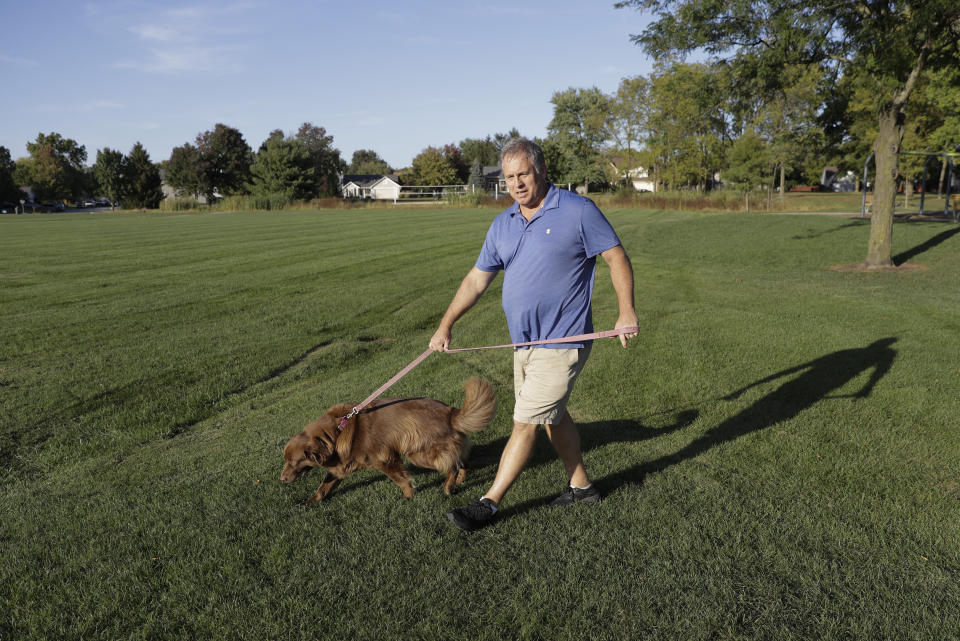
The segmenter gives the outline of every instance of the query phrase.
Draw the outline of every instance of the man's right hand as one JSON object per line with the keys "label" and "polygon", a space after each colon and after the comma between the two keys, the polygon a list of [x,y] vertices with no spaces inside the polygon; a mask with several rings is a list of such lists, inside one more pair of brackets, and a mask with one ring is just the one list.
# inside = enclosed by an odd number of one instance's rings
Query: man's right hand
{"label": "man's right hand", "polygon": [[449,347],[451,339],[451,333],[449,329],[439,328],[434,334],[430,340],[429,347],[435,351],[443,352],[447,350]]}

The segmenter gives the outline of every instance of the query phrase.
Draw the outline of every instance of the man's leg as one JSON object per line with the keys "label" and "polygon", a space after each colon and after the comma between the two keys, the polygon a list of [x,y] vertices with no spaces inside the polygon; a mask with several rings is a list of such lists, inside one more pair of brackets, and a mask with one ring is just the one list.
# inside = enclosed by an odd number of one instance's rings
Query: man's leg
{"label": "man's leg", "polygon": [[513,430],[503,451],[493,484],[483,497],[492,500],[496,506],[501,502],[506,492],[522,471],[532,452],[535,444],[537,425],[525,423],[514,420]]}
{"label": "man's leg", "polygon": [[582,488],[589,486],[590,482],[586,472],[582,457],[579,433],[575,424],[566,409],[560,420],[555,424],[545,426],[548,435],[566,469],[570,486]]}

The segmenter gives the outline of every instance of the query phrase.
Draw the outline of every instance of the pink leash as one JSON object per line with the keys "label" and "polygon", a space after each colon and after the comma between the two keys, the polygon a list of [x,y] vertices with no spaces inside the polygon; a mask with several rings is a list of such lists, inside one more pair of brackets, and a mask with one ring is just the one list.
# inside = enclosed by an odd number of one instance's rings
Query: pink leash
{"label": "pink leash", "polygon": [[[500,345],[463,348],[445,350],[445,353],[452,353],[492,349],[532,346],[537,345],[580,342],[602,338],[610,338],[629,333],[636,333],[640,330],[636,325],[623,328],[561,338]],[[357,414],[385,391],[402,378],[435,351],[431,347],[421,354],[359,404],[346,416],[342,417],[337,427],[339,431],[343,430],[348,420]]]}

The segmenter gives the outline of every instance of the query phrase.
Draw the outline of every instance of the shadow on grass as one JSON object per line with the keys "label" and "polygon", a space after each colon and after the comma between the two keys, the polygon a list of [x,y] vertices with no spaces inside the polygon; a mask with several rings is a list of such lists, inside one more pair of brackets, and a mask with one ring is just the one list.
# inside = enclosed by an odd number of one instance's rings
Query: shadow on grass
{"label": "shadow on grass", "polygon": [[804,235],[794,235],[791,239],[798,240],[808,240],[817,239],[831,233],[837,232],[854,227],[861,227],[869,224],[869,220],[856,220],[819,232],[814,232]]}
{"label": "shadow on grass", "polygon": [[[675,453],[593,480],[604,495],[626,484],[642,484],[647,475],[663,471],[671,466],[697,457],[715,446],[761,430],[794,417],[823,399],[844,397],[830,394],[865,372],[872,370],[870,378],[860,390],[846,398],[867,398],[877,383],[890,369],[897,353],[892,347],[898,338],[888,337],[874,342],[865,347],[841,350],[767,376],[727,395],[720,400],[734,400],[752,388],[795,374],[799,374],[736,415],[717,425]],[[694,410],[679,413],[677,423],[672,427],[652,431],[630,421],[618,421],[595,423],[582,426],[585,450],[624,440],[643,440],[681,428],[698,416]],[[544,499],[537,499],[509,507],[504,512],[504,516],[513,516],[544,505]],[[534,458],[529,464],[542,463]]]}
{"label": "shadow on grass", "polygon": [[941,244],[955,235],[960,232],[960,226],[955,226],[952,228],[942,232],[934,236],[913,248],[897,255],[891,259],[896,266],[900,266],[907,262],[911,259]]}

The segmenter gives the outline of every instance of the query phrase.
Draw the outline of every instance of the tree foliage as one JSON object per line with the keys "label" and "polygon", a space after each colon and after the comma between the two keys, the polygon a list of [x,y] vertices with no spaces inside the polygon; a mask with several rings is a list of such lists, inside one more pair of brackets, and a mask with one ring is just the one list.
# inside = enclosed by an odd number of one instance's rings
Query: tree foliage
{"label": "tree foliage", "polygon": [[31,185],[36,200],[61,200],[77,198],[85,183],[84,167],[87,157],[85,147],[70,139],[54,132],[49,134],[40,133],[36,140],[27,144],[27,149],[30,155],[31,163],[24,166],[26,175],[20,176],[27,181],[22,184]]}
{"label": "tree foliage", "polygon": [[108,197],[112,203],[124,198],[125,184],[125,157],[122,152],[105,148],[97,151],[97,158],[93,168],[93,174],[100,193]]}
{"label": "tree foliage", "polygon": [[125,158],[123,164],[123,191],[122,196],[125,206],[135,208],[157,208],[163,197],[159,168],[150,159],[149,155],[141,143],[137,141]]}
{"label": "tree foliage", "polygon": [[336,195],[339,187],[339,176],[346,167],[346,163],[342,160],[339,150],[333,147],[333,136],[327,134],[326,129],[308,122],[300,126],[295,138],[300,141],[310,158],[313,168],[313,185],[311,191],[311,195],[323,197]]}
{"label": "tree foliage", "polygon": [[723,85],[720,69],[704,64],[674,64],[661,68],[653,75],[649,92],[650,112],[648,120],[649,133],[648,144],[662,170],[661,179],[671,187],[694,186],[699,190],[704,190],[712,184],[714,173],[721,164],[724,151],[724,140],[728,137]]}
{"label": "tree foliage", "polygon": [[606,127],[611,100],[596,87],[585,89],[572,88],[554,93],[551,102],[554,106],[553,117],[547,128],[548,134],[547,145],[544,149],[546,155],[549,148],[548,173],[553,180],[587,185],[591,182],[605,182],[607,171],[600,151],[607,136]]}
{"label": "tree foliage", "polygon": [[182,146],[174,148],[169,159],[165,165],[165,179],[168,185],[172,187],[179,196],[190,195],[196,197],[204,194],[206,181],[200,152],[196,146],[187,143]]}
{"label": "tree foliage", "polygon": [[296,138],[285,138],[282,131],[275,130],[261,146],[255,157],[251,170],[252,180],[250,191],[254,196],[278,197],[288,201],[308,198],[314,193],[315,181],[315,165],[303,142]]}
{"label": "tree foliage", "polygon": [[378,153],[372,150],[363,149],[355,150],[346,173],[356,175],[370,175],[389,174],[393,171],[387,162],[380,157]]}
{"label": "tree foliage", "polygon": [[22,192],[19,189],[14,177],[16,165],[11,156],[9,149],[0,145],[0,202],[8,202],[16,205],[21,197]]}
{"label": "tree foliage", "polygon": [[244,193],[250,178],[250,167],[252,163],[252,151],[240,131],[232,127],[218,123],[214,128],[198,135],[196,139],[196,147],[199,153],[202,181],[201,190],[207,197],[209,203],[216,197]]}
{"label": "tree foliage", "polygon": [[873,147],[876,157],[876,187],[875,206],[865,265],[872,268],[891,265],[894,198],[899,171],[898,155],[905,135],[906,108],[925,68],[936,70],[955,67],[960,48],[960,4],[954,0],[891,0],[883,3],[860,0],[807,0],[801,7],[792,0],[734,0],[726,3],[713,0],[623,0],[614,6],[638,8],[656,15],[644,31],[632,39],[656,58],[702,49],[714,59],[726,62],[744,86],[757,86],[768,94],[784,88],[788,81],[781,72],[787,65],[801,65],[817,70],[830,81],[858,75],[871,97],[878,128]]}
{"label": "tree foliage", "polygon": [[417,185],[453,185],[457,179],[457,170],[445,155],[443,150],[435,147],[427,147],[413,159],[412,165],[413,173],[413,179]]}

